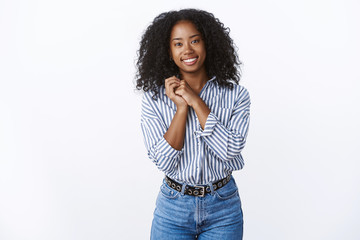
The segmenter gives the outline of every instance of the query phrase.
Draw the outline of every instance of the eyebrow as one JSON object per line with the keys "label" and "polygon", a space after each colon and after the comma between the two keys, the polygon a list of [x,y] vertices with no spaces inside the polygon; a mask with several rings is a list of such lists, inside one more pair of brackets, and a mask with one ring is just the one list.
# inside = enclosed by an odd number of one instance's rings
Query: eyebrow
{"label": "eyebrow", "polygon": [[[195,34],[191,36],[188,38],[193,38],[197,36],[202,36],[199,34]],[[173,38],[172,41],[177,40],[182,40],[182,38]]]}

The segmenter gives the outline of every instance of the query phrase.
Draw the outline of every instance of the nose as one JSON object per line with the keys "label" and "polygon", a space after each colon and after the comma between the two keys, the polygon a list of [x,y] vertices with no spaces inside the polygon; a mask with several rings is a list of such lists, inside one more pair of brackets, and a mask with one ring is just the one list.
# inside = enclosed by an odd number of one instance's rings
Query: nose
{"label": "nose", "polygon": [[193,50],[191,44],[187,43],[188,44],[185,44],[184,54],[189,54],[193,53]]}

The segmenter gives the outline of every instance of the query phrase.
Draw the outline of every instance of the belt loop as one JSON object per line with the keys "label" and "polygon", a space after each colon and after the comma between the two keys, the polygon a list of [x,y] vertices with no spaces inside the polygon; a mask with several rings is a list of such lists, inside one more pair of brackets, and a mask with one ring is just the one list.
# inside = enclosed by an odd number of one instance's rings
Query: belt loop
{"label": "belt loop", "polygon": [[187,186],[186,183],[184,183],[182,184],[181,195],[184,195],[186,187]]}
{"label": "belt loop", "polygon": [[211,195],[214,195],[215,192],[213,186],[213,182],[209,182],[208,186],[210,187]]}

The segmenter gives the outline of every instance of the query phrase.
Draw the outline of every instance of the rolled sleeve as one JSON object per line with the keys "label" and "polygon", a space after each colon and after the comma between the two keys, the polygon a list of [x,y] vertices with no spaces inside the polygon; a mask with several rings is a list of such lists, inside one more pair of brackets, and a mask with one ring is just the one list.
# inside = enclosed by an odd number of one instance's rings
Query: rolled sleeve
{"label": "rolled sleeve", "polygon": [[167,130],[164,123],[160,119],[155,112],[156,108],[150,96],[145,94],[143,98],[142,106],[141,127],[144,141],[149,159],[153,161],[158,168],[162,171],[167,174],[172,172],[176,169],[179,159],[183,152],[183,150],[177,150],[172,147],[166,140],[163,136]]}
{"label": "rolled sleeve", "polygon": [[211,112],[210,113],[208,116],[207,120],[206,120],[204,129],[203,130],[200,124],[198,124],[198,130],[197,130],[194,132],[195,136],[200,137],[210,136],[213,132],[218,121],[217,117]]}
{"label": "rolled sleeve", "polygon": [[237,103],[234,108],[231,116],[229,122],[225,125],[221,122],[217,116],[211,111],[208,117],[203,130],[199,124],[198,129],[193,133],[198,137],[202,137],[207,145],[218,157],[220,159],[224,161],[229,161],[240,155],[242,149],[244,148],[248,131],[250,111],[250,98],[247,91],[244,87],[243,89],[239,94]]}

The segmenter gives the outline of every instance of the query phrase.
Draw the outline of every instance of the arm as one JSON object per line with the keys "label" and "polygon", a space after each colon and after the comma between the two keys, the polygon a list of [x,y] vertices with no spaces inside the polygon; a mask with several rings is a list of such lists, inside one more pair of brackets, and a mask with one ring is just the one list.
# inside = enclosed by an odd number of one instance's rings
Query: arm
{"label": "arm", "polygon": [[218,118],[214,113],[210,112],[207,119],[204,127],[199,127],[199,130],[194,133],[199,137],[202,137],[211,150],[222,160],[225,161],[231,160],[240,154],[245,145],[248,131],[249,124],[250,110],[250,98],[248,92],[245,88],[242,88],[238,95],[238,97],[233,110],[229,121],[226,126],[220,122]]}
{"label": "arm", "polygon": [[188,105],[194,109],[198,118],[202,128],[206,127],[205,126],[206,121],[211,111],[210,110],[203,100],[197,95],[187,83],[185,80],[181,80],[179,84],[179,87],[176,88],[175,93],[181,96],[186,101]]}
{"label": "arm", "polygon": [[186,108],[178,108],[172,120],[168,130],[167,131],[164,135],[164,137],[169,144],[174,148],[177,150],[181,150],[183,147],[185,134],[185,130],[186,122],[188,111],[188,107],[184,107]]}
{"label": "arm", "polygon": [[174,89],[177,85],[177,81],[174,77],[165,80],[166,93],[168,97],[169,95],[177,106],[177,110],[171,121],[169,128],[167,129],[163,121],[159,116],[165,114],[164,112],[160,112],[150,93],[144,93],[142,103],[141,126],[144,138],[145,145],[150,159],[156,164],[159,169],[166,173],[169,173],[176,169],[177,163],[180,156],[181,155],[184,142],[186,121],[188,110],[188,105],[181,97],[174,94]]}
{"label": "arm", "polygon": [[179,87],[180,83],[180,80],[174,76],[165,80],[165,85],[166,95],[176,104],[177,108],[176,112],[167,131],[164,135],[164,137],[170,145],[174,148],[178,150],[182,149],[184,143],[185,131],[186,122],[188,111],[188,105],[184,99],[180,96],[175,93],[175,89]]}
{"label": "arm", "polygon": [[176,168],[178,160],[183,151],[179,151],[172,147],[164,137],[164,135],[168,130],[163,120],[158,116],[159,112],[157,108],[156,103],[152,98],[150,93],[144,93],[142,101],[141,122],[141,128],[145,145],[149,159],[153,161],[158,168],[162,171],[166,173],[170,173]]}
{"label": "arm", "polygon": [[201,98],[197,96],[197,97],[192,105],[193,108],[198,118],[200,124],[203,130],[205,127],[205,125],[208,117],[211,111],[205,103]]}
{"label": "arm", "polygon": [[199,130],[195,131],[195,136],[203,138],[205,142],[209,147],[221,160],[226,161],[230,160],[238,156],[245,145],[248,130],[250,111],[250,98],[247,90],[244,88],[239,89],[238,95],[236,101],[233,111],[227,126],[224,126],[215,114],[210,110],[202,99],[192,91],[192,89],[184,82],[175,92],[183,97],[194,110],[198,117],[200,125]]}

